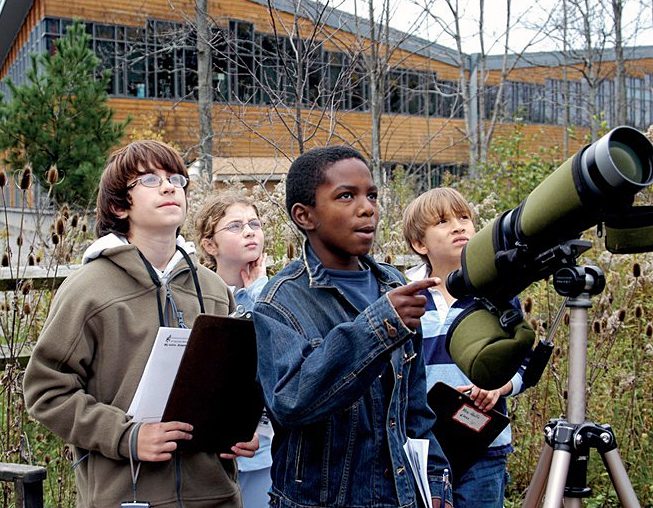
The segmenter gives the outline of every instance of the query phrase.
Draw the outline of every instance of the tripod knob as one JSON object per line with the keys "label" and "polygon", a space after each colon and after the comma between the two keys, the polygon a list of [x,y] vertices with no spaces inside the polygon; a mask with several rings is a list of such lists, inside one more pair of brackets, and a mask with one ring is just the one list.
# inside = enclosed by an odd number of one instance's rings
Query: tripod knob
{"label": "tripod knob", "polygon": [[575,297],[585,292],[591,295],[599,294],[605,287],[605,278],[601,269],[595,266],[568,266],[558,269],[555,273],[553,279],[554,286],[557,292],[562,296]]}

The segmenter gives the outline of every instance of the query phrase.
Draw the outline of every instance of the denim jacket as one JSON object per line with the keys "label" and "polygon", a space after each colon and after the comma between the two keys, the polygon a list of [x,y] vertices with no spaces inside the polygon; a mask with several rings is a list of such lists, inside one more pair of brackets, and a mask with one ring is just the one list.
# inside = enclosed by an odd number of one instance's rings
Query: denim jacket
{"label": "denim jacket", "polygon": [[431,431],[435,416],[427,406],[421,336],[405,327],[387,296],[388,291],[403,284],[403,278],[395,268],[377,263],[368,256],[360,260],[377,277],[381,297],[365,309],[357,310],[331,282],[327,273],[309,246],[305,243],[303,258],[290,263],[267,284],[257,301],[253,317],[257,333],[259,377],[274,429],[271,506],[289,508],[314,507],[414,507],[422,505],[403,448],[408,437],[429,439],[428,477],[432,496],[452,500],[446,470],[448,463]]}

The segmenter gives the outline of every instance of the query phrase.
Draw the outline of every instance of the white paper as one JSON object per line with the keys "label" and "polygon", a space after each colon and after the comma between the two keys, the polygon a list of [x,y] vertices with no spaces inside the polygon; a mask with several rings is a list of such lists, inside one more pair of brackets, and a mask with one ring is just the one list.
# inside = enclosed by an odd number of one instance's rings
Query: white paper
{"label": "white paper", "polygon": [[407,438],[407,442],[404,445],[404,449],[414,476],[425,507],[431,507],[432,501],[428,477],[428,457],[429,439],[419,439]]}
{"label": "white paper", "polygon": [[160,422],[185,349],[192,329],[183,328],[160,327],[155,339],[154,344],[132,402],[127,412],[136,422]]}

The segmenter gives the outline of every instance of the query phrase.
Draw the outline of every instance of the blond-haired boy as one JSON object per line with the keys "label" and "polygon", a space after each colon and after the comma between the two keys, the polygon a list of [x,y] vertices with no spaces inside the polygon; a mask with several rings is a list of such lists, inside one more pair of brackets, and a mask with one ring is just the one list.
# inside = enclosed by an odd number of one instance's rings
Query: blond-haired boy
{"label": "blond-haired boy", "polygon": [[[449,273],[461,267],[461,255],[463,248],[475,233],[472,207],[456,189],[442,187],[427,191],[411,202],[404,212],[403,223],[404,236],[411,249],[421,257],[423,263],[407,271],[407,278],[412,281],[435,277],[445,281]],[[421,320],[428,391],[438,380],[469,394],[478,408],[486,412],[493,408],[505,413],[507,409],[505,396],[519,393],[523,387],[521,369],[507,384],[496,390],[485,390],[473,384],[453,361],[445,347],[446,334],[454,319],[473,302],[472,296],[456,301],[443,283],[422,292],[427,298],[426,311]],[[460,471],[453,470],[454,504],[456,508],[481,507],[485,508],[502,507],[507,477],[507,455],[512,451],[509,425],[479,458],[467,469]]]}

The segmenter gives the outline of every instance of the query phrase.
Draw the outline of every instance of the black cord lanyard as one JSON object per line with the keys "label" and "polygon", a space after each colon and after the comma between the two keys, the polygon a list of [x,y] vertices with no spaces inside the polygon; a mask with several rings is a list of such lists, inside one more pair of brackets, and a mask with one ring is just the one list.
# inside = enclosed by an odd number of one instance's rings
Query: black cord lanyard
{"label": "black cord lanyard", "polygon": [[[136,249],[143,262],[153,282],[157,288],[156,293],[158,313],[160,326],[166,326],[164,313],[159,291],[162,285],[161,281],[156,271],[150,262],[145,257],[140,250]],[[182,254],[190,269],[199,303],[201,313],[205,313],[204,303],[202,293],[197,274],[197,270],[186,251],[178,245],[176,245],[176,249]]]}

